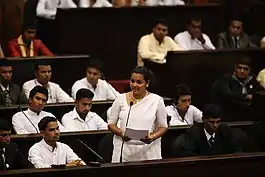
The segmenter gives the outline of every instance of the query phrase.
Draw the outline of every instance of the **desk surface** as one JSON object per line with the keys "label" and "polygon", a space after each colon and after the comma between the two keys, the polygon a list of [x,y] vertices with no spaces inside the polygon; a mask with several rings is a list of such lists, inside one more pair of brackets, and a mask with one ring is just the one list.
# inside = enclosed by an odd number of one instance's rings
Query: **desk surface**
{"label": "desk surface", "polygon": [[194,157],[178,158],[158,160],[137,162],[133,162],[112,164],[103,164],[99,167],[83,166],[85,167],[72,167],[60,169],[34,169],[16,170],[4,171],[0,172],[0,176],[13,176],[11,177],[24,176],[30,177],[37,176],[58,176],[58,175],[66,177],[71,176],[77,176],[81,177],[86,176],[93,176],[102,177],[108,175],[119,177],[124,176],[128,177],[139,176],[151,177],[163,175],[166,176],[174,174],[180,174],[186,177],[191,177],[198,176],[202,175],[206,177],[214,176],[221,177],[225,176],[227,177],[231,177],[243,175],[251,175],[260,177],[264,176],[265,168],[264,169],[265,161],[265,153],[246,153],[244,154],[238,154],[224,155],[201,157]]}

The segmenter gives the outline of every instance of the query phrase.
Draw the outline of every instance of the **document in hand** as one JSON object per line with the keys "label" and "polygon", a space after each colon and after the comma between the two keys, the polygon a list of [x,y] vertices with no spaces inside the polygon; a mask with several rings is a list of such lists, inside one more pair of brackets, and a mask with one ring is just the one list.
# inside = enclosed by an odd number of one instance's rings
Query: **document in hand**
{"label": "document in hand", "polygon": [[139,140],[145,138],[148,134],[148,130],[138,130],[127,128],[126,127],[125,136],[127,136],[132,140]]}

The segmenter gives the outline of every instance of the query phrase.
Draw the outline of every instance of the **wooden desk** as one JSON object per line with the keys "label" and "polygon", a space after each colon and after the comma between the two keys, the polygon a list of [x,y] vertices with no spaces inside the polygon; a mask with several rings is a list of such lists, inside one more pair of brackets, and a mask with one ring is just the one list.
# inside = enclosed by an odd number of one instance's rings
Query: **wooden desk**
{"label": "wooden desk", "polygon": [[80,177],[89,176],[105,177],[107,176],[124,177],[122,176],[131,177],[136,177],[134,176],[143,177],[166,176],[175,176],[182,175],[186,177],[202,176],[207,177],[223,177],[248,176],[263,177],[265,173],[265,153],[253,153],[249,154],[227,155],[222,156],[200,157],[179,158],[159,160],[148,161],[138,162],[122,163],[112,164],[102,164],[101,167],[92,167],[88,166],[82,167],[76,167],[60,169],[37,169],[17,170],[2,172],[1,171],[0,175],[4,177],[38,177],[43,176],[56,177],[60,176],[69,177],[76,176]]}
{"label": "wooden desk", "polygon": [[[111,134],[111,132],[107,130],[101,130],[99,131],[93,131],[71,132],[62,132],[60,136],[60,141],[70,145],[70,147],[74,149],[80,157],[86,161],[95,160],[95,156],[90,152],[86,149],[85,149],[83,145],[78,142],[77,139],[81,139],[83,141],[98,153],[99,144],[104,136]],[[179,136],[180,134],[185,132],[190,126],[172,126],[174,127],[169,127],[169,129],[162,139],[162,157],[166,158],[170,157],[169,152],[171,145],[175,138]],[[13,142],[17,143],[21,150],[26,154],[31,146],[35,143],[41,140],[43,138],[38,134],[32,134],[28,135],[10,135]],[[244,129],[252,125],[254,123],[249,121],[250,122],[233,122],[227,123],[229,126]],[[108,157],[111,156],[112,150],[112,140],[110,140],[110,144],[106,144],[106,149]]]}

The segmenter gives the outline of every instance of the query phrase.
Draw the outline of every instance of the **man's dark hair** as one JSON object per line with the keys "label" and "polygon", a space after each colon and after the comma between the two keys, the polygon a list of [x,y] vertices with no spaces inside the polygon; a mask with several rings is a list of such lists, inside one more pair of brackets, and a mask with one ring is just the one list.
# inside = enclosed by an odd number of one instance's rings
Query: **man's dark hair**
{"label": "man's dark hair", "polygon": [[88,89],[82,88],[83,89],[79,89],[76,94],[76,100],[78,101],[82,99],[83,98],[93,99],[94,95],[94,93]]}
{"label": "man's dark hair", "polygon": [[174,97],[175,101],[175,104],[177,104],[180,97],[182,96],[189,95],[190,95],[191,97],[192,93],[190,89],[187,85],[183,84],[180,84],[176,86],[175,89],[175,94],[174,92],[175,98]]}
{"label": "man's dark hair", "polygon": [[190,25],[192,21],[202,21],[202,19],[200,15],[196,14],[190,14],[187,18],[186,24],[189,25]]}
{"label": "man's dark hair", "polygon": [[207,104],[205,105],[204,105],[202,109],[203,115],[203,119],[216,118],[220,118],[221,116],[221,109],[218,105],[212,104]]}
{"label": "man's dark hair", "polygon": [[12,66],[9,60],[5,59],[1,59],[0,62],[0,67],[5,67]]}
{"label": "man's dark hair", "polygon": [[90,68],[94,68],[100,71],[101,73],[103,70],[103,62],[99,59],[89,59],[89,60],[88,64],[87,69]]}
{"label": "man's dark hair", "polygon": [[12,126],[10,122],[5,118],[0,118],[0,130],[4,131],[8,131],[12,129]]}
{"label": "man's dark hair", "polygon": [[30,91],[29,98],[33,99],[34,96],[38,93],[44,94],[47,98],[48,100],[48,90],[45,88],[41,86],[36,86]]}
{"label": "man's dark hair", "polygon": [[168,26],[167,22],[163,19],[157,19],[154,24],[153,27],[154,29],[158,24],[162,24],[164,26],[168,27]]}
{"label": "man's dark hair", "polygon": [[251,69],[252,65],[252,62],[250,58],[248,57],[239,57],[237,60],[236,58],[235,65],[240,65],[238,64],[245,65],[246,65],[250,67]]}
{"label": "man's dark hair", "polygon": [[46,61],[41,61],[37,62],[34,66],[34,71],[37,72],[39,68],[39,66],[42,66],[40,65],[45,66],[51,66],[50,62]]}
{"label": "man's dark hair", "polygon": [[47,127],[47,125],[51,122],[57,122],[57,119],[54,117],[47,116],[43,118],[42,118],[38,124],[38,127],[40,131],[45,131]]}

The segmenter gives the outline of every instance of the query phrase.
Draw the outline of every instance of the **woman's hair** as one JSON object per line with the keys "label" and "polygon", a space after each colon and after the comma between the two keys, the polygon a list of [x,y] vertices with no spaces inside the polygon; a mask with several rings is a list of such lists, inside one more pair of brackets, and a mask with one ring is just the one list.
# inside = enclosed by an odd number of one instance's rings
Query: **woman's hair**
{"label": "woman's hair", "polygon": [[147,68],[143,66],[139,66],[135,68],[134,68],[131,73],[131,76],[134,72],[135,73],[143,75],[144,80],[147,82],[149,82],[148,91],[153,92],[153,93],[157,92],[156,87],[157,87],[157,83],[156,78],[153,72]]}

